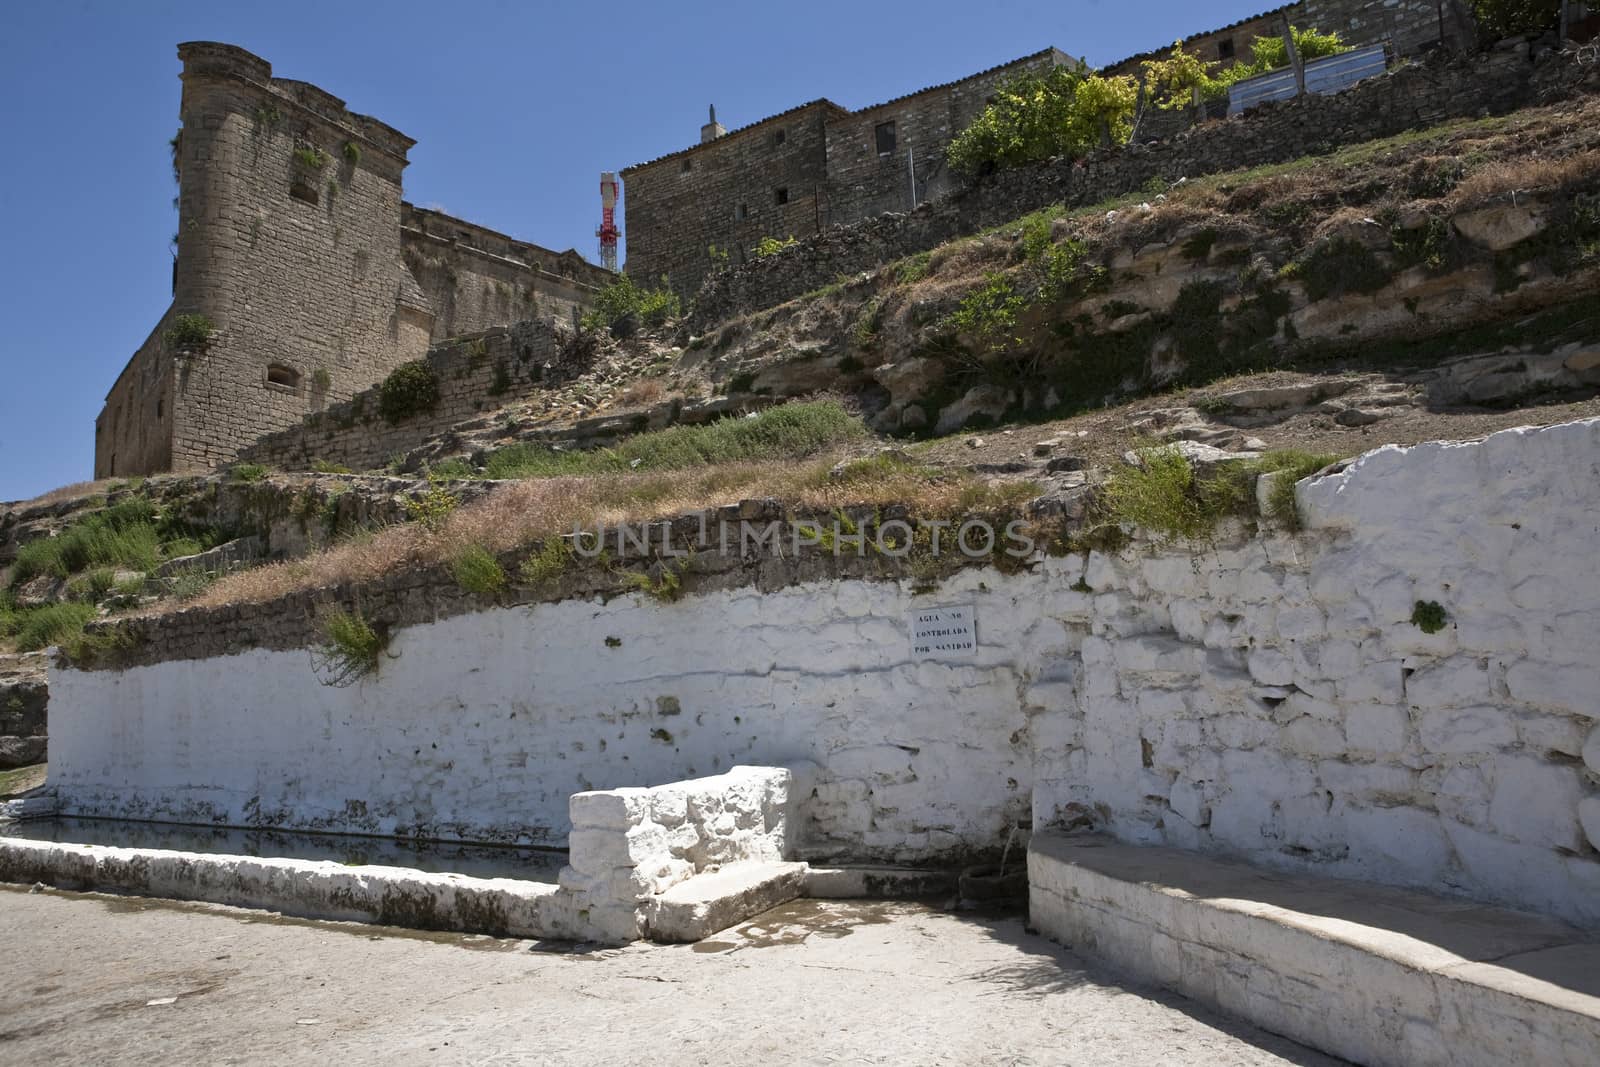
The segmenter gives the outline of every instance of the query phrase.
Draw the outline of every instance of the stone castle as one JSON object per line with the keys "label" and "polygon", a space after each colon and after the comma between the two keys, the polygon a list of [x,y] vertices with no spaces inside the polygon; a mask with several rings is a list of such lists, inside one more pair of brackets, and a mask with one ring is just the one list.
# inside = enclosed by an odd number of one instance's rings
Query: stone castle
{"label": "stone castle", "polygon": [[[585,306],[610,275],[572,251],[558,253],[402,200],[402,178],[413,140],[379,120],[350,111],[343,101],[308,83],[273,77],[270,63],[232,45],[192,41],[177,49],[183,65],[182,126],[173,144],[179,191],[172,304],[118,377],[96,422],[95,477],[206,470],[230,460],[249,443],[373,385],[400,364],[423,356],[433,340]],[[211,326],[209,337],[185,336],[173,327],[185,316],[201,316]]]}

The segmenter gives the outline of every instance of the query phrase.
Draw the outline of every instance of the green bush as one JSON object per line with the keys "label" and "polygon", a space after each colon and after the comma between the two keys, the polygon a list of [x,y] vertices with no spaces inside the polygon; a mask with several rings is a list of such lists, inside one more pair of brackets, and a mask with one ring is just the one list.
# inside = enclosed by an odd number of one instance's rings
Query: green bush
{"label": "green bush", "polygon": [[1539,33],[1556,27],[1559,18],[1560,0],[1473,0],[1472,6],[1480,28],[1481,35],[1486,42],[1493,42],[1507,37]]}
{"label": "green bush", "polygon": [[670,290],[665,274],[660,279],[660,287],[652,290],[638,287],[629,275],[619,275],[617,280],[597,294],[593,308],[582,317],[581,324],[584,329],[594,331],[605,329],[620,337],[628,336],[636,323],[653,328],[681,315],[681,303],[677,295]]}
{"label": "green bush", "polygon": [[438,530],[459,507],[460,498],[441,487],[434,484],[419,497],[406,499],[405,504],[408,518],[430,530]]}
{"label": "green bush", "polygon": [[294,162],[299,166],[310,171],[319,171],[325,168],[331,160],[328,154],[316,146],[302,146],[295,149],[292,154]]}
{"label": "green bush", "polygon": [[231,481],[248,484],[258,482],[264,479],[268,472],[268,468],[262,464],[250,463],[241,463],[233,465],[227,472]]}
{"label": "green bush", "polygon": [[60,644],[81,633],[86,625],[97,617],[98,611],[92,604],[68,601],[16,611],[15,642],[19,651],[33,651]]}
{"label": "green bush", "polygon": [[436,374],[428,363],[418,360],[402,364],[389,374],[380,386],[379,412],[389,424],[396,424],[416,415],[434,410],[439,402],[439,388]]}
{"label": "green bush", "polygon": [[866,435],[864,424],[833,401],[782,404],[751,418],[727,418],[701,426],[680,426],[627,438],[614,448],[587,452],[558,451],[522,442],[489,454],[485,463],[485,475],[493,479],[670,470],[726,463],[802,458]]}
{"label": "green bush", "polygon": [[524,560],[519,570],[520,580],[527,585],[537,587],[545,586],[559,578],[565,571],[573,557],[572,547],[564,538],[549,535],[541,544],[538,549]]}
{"label": "green bush", "polygon": [[469,545],[457,553],[452,562],[452,574],[463,590],[484,596],[496,594],[505,586],[507,579],[506,573],[492,553],[478,545]]}
{"label": "green bush", "polygon": [[1345,457],[1332,453],[1310,453],[1292,448],[1267,454],[1253,465],[1261,473],[1284,472],[1273,481],[1266,507],[1266,516],[1279,522],[1291,530],[1297,531],[1302,528],[1302,521],[1298,510],[1295,484]]}
{"label": "green bush", "polygon": [[[1192,106],[1194,90],[1199,89],[1202,100],[1216,100],[1227,96],[1231,86],[1238,82],[1290,65],[1282,35],[1257,36],[1253,42],[1251,59],[1226,68],[1216,63],[1207,63],[1186,50],[1181,40],[1174,43],[1172,51],[1165,58],[1146,62],[1144,66],[1146,81],[1154,89],[1154,102],[1159,109],[1176,110]],[[1349,51],[1337,33],[1320,33],[1316,30],[1290,27],[1296,48],[1303,62]]]}
{"label": "green bush", "polygon": [[180,314],[174,318],[163,336],[167,344],[174,348],[203,348],[207,346],[214,332],[214,325],[208,317],[202,314]]}
{"label": "green bush", "polygon": [[758,257],[765,257],[775,254],[798,244],[798,239],[791,235],[786,239],[781,240],[770,236],[764,237],[757,245],[754,250],[754,254]]}
{"label": "green bush", "polygon": [[35,540],[19,548],[12,567],[11,584],[14,588],[37,576],[46,574],[65,579],[92,566],[121,567],[133,570],[150,571],[159,563],[162,555],[154,505],[145,497],[130,497],[67,527],[54,537]]}
{"label": "green bush", "polygon": [[1138,88],[1132,78],[1083,74],[1075,66],[1058,66],[1045,73],[1025,72],[1007,80],[995,90],[993,102],[950,143],[945,155],[952,168],[971,175],[987,168],[1007,168],[1056,156],[1078,156],[1103,144],[1123,144],[1130,138]]}
{"label": "green bush", "polygon": [[352,141],[346,141],[343,146],[342,153],[347,163],[352,166],[357,165],[361,159],[362,153],[360,146]]}
{"label": "green bush", "polygon": [[323,615],[322,626],[325,642],[315,657],[315,663],[324,684],[338,687],[347,686],[377,671],[388,642],[387,634],[368,623],[359,610],[349,611],[334,609]]}

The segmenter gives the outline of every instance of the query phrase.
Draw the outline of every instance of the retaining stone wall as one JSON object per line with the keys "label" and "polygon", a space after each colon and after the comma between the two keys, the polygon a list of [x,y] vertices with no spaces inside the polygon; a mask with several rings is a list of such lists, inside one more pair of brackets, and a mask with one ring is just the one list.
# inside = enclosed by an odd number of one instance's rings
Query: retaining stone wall
{"label": "retaining stone wall", "polygon": [[[1600,674],[1589,641],[1600,612],[1592,549],[1600,527],[1600,420],[1501,432],[1479,442],[1383,448],[1297,488],[1306,531],[1226,529],[1193,549],[1142,539],[1119,553],[1042,559],[1022,574],[968,567],[932,590],[871,558],[729,561],[677,604],[631,595],[606,600],[564,584],[560,603],[497,606],[445,589],[444,570],[376,584],[359,597],[370,617],[401,624],[376,677],[344,690],[321,686],[304,646],[316,641],[314,593],[264,607],[183,612],[132,631],[139,643],[124,669],[56,669],[51,774],[69,813],[556,843],[568,832],[566,796],[599,784],[647,785],[744,764],[818,766],[795,830],[799,858],[948,863],[1001,847],[1016,825],[1096,827],[1128,840],[1242,855],[1267,864],[1453,892],[1600,925]],[[971,655],[918,657],[908,636],[911,616],[933,606],[971,606],[978,637]],[[1440,604],[1446,625],[1430,634],[1412,622],[1418,601]]]}
{"label": "retaining stone wall", "polygon": [[390,424],[380,413],[381,383],[340,404],[306,417],[298,425],[263,437],[240,452],[239,459],[283,470],[307,469],[317,459],[359,471],[377,469],[436,434],[543,385],[557,384],[582,371],[584,356],[571,328],[555,319],[532,320],[490,330],[477,337],[456,338],[431,350],[425,358],[438,383],[439,402],[433,409]]}

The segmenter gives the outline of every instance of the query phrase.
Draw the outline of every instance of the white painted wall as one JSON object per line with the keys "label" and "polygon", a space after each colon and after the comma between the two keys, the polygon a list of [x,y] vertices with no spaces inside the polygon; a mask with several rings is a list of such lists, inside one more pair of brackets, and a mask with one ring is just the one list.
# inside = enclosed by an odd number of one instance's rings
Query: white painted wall
{"label": "white painted wall", "polygon": [[[1593,636],[1600,631],[1600,420],[1545,429],[1507,431],[1475,444],[1379,449],[1341,474],[1299,486],[1310,529],[1300,536],[1239,534],[1193,553],[1143,543],[1116,557],[1044,561],[1031,575],[967,571],[924,598],[891,583],[822,583],[764,595],[744,589],[664,605],[636,597],[485,612],[401,631],[378,679],[341,691],[317,684],[306,653],[266,653],[52,677],[52,777],[69,812],[563,842],[569,792],[667,782],[747,764],[817,763],[817,782],[800,829],[803,854],[917,862],[999,843],[1030,802],[1036,826],[1086,821],[1127,839],[1246,854],[1263,862],[1459,892],[1599,923],[1600,662]],[[905,615],[924,604],[975,604],[980,647],[974,659],[944,663],[911,659]],[[1439,600],[1453,625],[1429,637],[1408,622],[1415,600]]]}

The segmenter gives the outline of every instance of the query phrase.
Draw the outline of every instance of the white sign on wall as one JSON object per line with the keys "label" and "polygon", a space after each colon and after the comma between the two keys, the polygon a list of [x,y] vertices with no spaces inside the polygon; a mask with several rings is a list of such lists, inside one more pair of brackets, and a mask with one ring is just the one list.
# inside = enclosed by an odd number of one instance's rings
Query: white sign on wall
{"label": "white sign on wall", "polygon": [[913,659],[943,659],[969,657],[975,655],[977,647],[975,606],[927,608],[911,612],[908,616]]}

